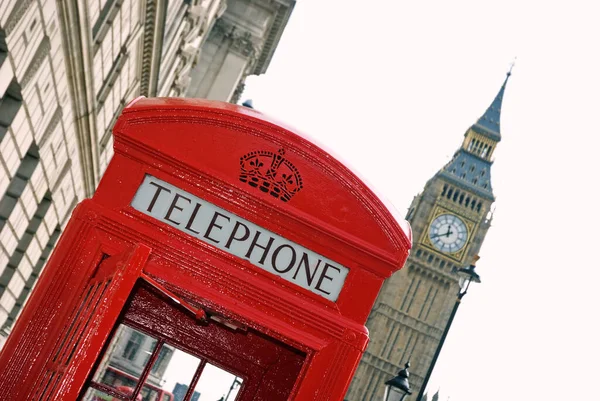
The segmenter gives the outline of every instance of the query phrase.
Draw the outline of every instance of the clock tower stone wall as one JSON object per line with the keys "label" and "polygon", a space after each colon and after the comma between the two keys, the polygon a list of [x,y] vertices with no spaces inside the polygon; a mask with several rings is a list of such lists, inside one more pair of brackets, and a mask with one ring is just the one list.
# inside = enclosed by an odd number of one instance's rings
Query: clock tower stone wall
{"label": "clock tower stone wall", "polygon": [[[481,118],[465,132],[464,141],[451,160],[427,182],[422,192],[414,198],[408,210],[406,218],[411,224],[413,232],[413,249],[404,267],[385,282],[366,323],[370,333],[370,342],[344,399],[348,401],[382,401],[385,382],[393,377],[410,361],[410,385],[415,401],[430,368],[456,301],[459,288],[458,269],[468,266],[478,253],[490,226],[492,217],[491,208],[495,198],[492,191],[490,171],[493,152],[500,139],[499,123],[502,100],[509,73],[497,96]],[[454,234],[464,224],[467,234]],[[443,223],[436,228],[434,221],[438,215]]]}

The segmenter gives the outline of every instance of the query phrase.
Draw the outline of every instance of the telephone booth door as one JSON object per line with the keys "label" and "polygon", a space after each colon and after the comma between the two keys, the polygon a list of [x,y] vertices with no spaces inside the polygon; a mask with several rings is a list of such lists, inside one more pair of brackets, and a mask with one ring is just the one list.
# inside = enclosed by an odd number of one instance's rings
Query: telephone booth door
{"label": "telephone booth door", "polygon": [[278,400],[289,399],[304,362],[305,354],[278,341],[232,320],[201,315],[192,313],[155,287],[141,280],[136,287],[115,327],[111,336],[79,397],[80,401],[174,401],[176,397],[172,393],[175,383],[187,387],[184,398],[180,398],[183,393],[178,394],[177,400],[188,401],[197,393],[219,380],[231,382],[229,394],[219,394],[215,401],[223,395],[228,401],[261,400]]}

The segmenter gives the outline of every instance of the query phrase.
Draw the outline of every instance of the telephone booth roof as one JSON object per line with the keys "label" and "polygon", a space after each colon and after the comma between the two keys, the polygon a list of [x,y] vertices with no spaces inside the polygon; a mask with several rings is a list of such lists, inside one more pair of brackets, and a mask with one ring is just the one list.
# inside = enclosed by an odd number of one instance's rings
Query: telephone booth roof
{"label": "telephone booth roof", "polygon": [[[354,172],[331,155],[332,151],[326,151],[314,144],[316,140],[280,122],[253,109],[225,102],[178,98],[149,98],[140,97],[129,104],[115,128],[115,143],[124,134],[156,148],[194,169],[212,174],[233,186],[241,186],[237,177],[240,163],[232,163],[224,157],[226,153],[237,161],[240,156],[233,151],[236,144],[242,153],[253,146],[262,151],[261,144],[269,140],[285,150],[286,159],[294,158],[294,162],[303,179],[303,189],[286,204],[268,195],[255,191],[247,191],[254,196],[259,196],[261,200],[294,215],[299,215],[333,233],[344,231],[343,237],[360,246],[368,244],[368,248],[376,248],[379,256],[400,268],[412,243],[412,233],[409,223],[400,216],[395,207],[378,197],[374,189]],[[190,136],[162,130],[149,131],[145,128],[134,130],[131,126],[151,122],[166,122],[175,120],[184,125],[196,122],[214,127],[214,131],[194,129]],[[210,138],[214,146],[198,148],[205,135]],[[229,120],[229,127],[216,119]],[[271,145],[270,151],[275,152],[280,150]],[[170,115],[161,117],[162,113]],[[223,136],[219,142],[219,135]]]}
{"label": "telephone booth roof", "polygon": [[[303,136],[270,120],[255,110],[227,103],[195,99],[147,98],[140,97],[125,108],[113,131],[115,154],[93,198],[93,202],[139,221],[152,217],[152,226],[162,231],[175,228],[197,237],[202,242],[246,260],[237,260],[250,271],[261,266],[265,258],[253,261],[243,252],[232,252],[228,245],[240,238],[251,241],[253,236],[266,231],[275,240],[276,255],[270,254],[275,268],[285,269],[289,262],[288,274],[266,278],[314,301],[333,300],[341,314],[363,325],[383,280],[404,266],[411,244],[411,233],[409,224],[391,213],[366,184],[340,162]],[[184,223],[168,218],[174,214],[187,214],[187,226],[191,225],[197,213],[206,212],[208,207],[215,210],[211,227],[216,230],[235,230],[241,224],[244,228],[221,240],[194,235],[201,228],[184,230]],[[305,285],[289,286],[304,271],[322,260],[326,270],[310,288],[311,275],[304,277]],[[146,212],[160,202],[171,191],[179,193],[167,213],[158,216]],[[233,225],[238,220],[234,229],[221,227],[226,221]],[[283,262],[274,260],[277,255],[287,260]],[[313,263],[308,255],[316,255]],[[192,210],[195,201],[199,207]],[[189,210],[181,211],[185,204]]]}

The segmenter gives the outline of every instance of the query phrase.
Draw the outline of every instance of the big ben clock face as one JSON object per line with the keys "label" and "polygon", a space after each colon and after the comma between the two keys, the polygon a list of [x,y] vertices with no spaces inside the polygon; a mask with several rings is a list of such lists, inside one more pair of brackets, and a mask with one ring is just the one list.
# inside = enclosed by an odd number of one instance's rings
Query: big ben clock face
{"label": "big ben clock face", "polygon": [[431,224],[429,231],[429,237],[433,245],[442,252],[453,253],[457,252],[465,246],[468,235],[466,225],[458,216],[451,214],[442,214],[435,218]]}

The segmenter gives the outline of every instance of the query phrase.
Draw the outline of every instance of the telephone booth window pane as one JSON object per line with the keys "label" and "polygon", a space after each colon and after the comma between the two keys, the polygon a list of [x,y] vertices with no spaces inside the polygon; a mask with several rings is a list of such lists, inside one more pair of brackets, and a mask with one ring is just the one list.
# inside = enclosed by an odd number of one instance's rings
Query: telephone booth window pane
{"label": "telephone booth window pane", "polygon": [[[91,381],[90,386],[81,401],[175,401],[172,393],[177,385],[185,387],[186,393],[190,386],[194,386],[203,370],[205,363],[201,363],[201,359],[165,343],[163,339],[158,339],[137,330],[122,323],[115,333],[96,372]],[[133,394],[140,381],[144,382],[134,400]],[[151,361],[152,365],[148,366]]]}
{"label": "telephone booth window pane", "polygon": [[[177,349],[170,345],[162,343],[159,350],[157,350],[156,357],[153,364],[150,368],[140,392],[141,397],[141,401],[166,401],[171,398],[170,392],[173,391],[173,386],[167,375],[167,369],[171,369],[175,367],[178,373],[177,379],[185,383],[189,384],[197,368],[200,363],[200,359],[187,354]],[[185,363],[183,365],[181,360],[174,360],[174,355],[183,354]]]}
{"label": "telephone booth window pane", "polygon": [[220,368],[209,363],[207,363],[197,384],[194,390],[204,396],[205,394],[207,400],[219,400],[222,396],[224,400],[235,401],[243,383],[243,379],[232,374],[227,371]]}
{"label": "telephone booth window pane", "polygon": [[173,355],[174,349],[167,345],[163,345],[160,350],[158,356],[151,369],[151,373],[154,375],[161,376],[164,374],[167,367]]}
{"label": "telephone booth window pane", "polygon": [[133,361],[135,361],[139,353],[140,347],[144,341],[144,335],[138,332],[134,331],[128,339],[122,356],[126,359]]}
{"label": "telephone booth window pane", "polygon": [[150,359],[150,357],[158,345],[157,339],[154,338],[131,327],[121,324],[113,337],[97,370],[93,378],[93,382],[101,384],[117,390],[125,394],[136,387],[144,370]]}
{"label": "telephone booth window pane", "polygon": [[[163,377],[164,383],[163,388],[168,391],[176,395],[176,399],[183,399],[188,390],[194,376],[202,360],[179,349],[174,349],[173,354],[168,363]],[[170,400],[167,397],[164,401]]]}

